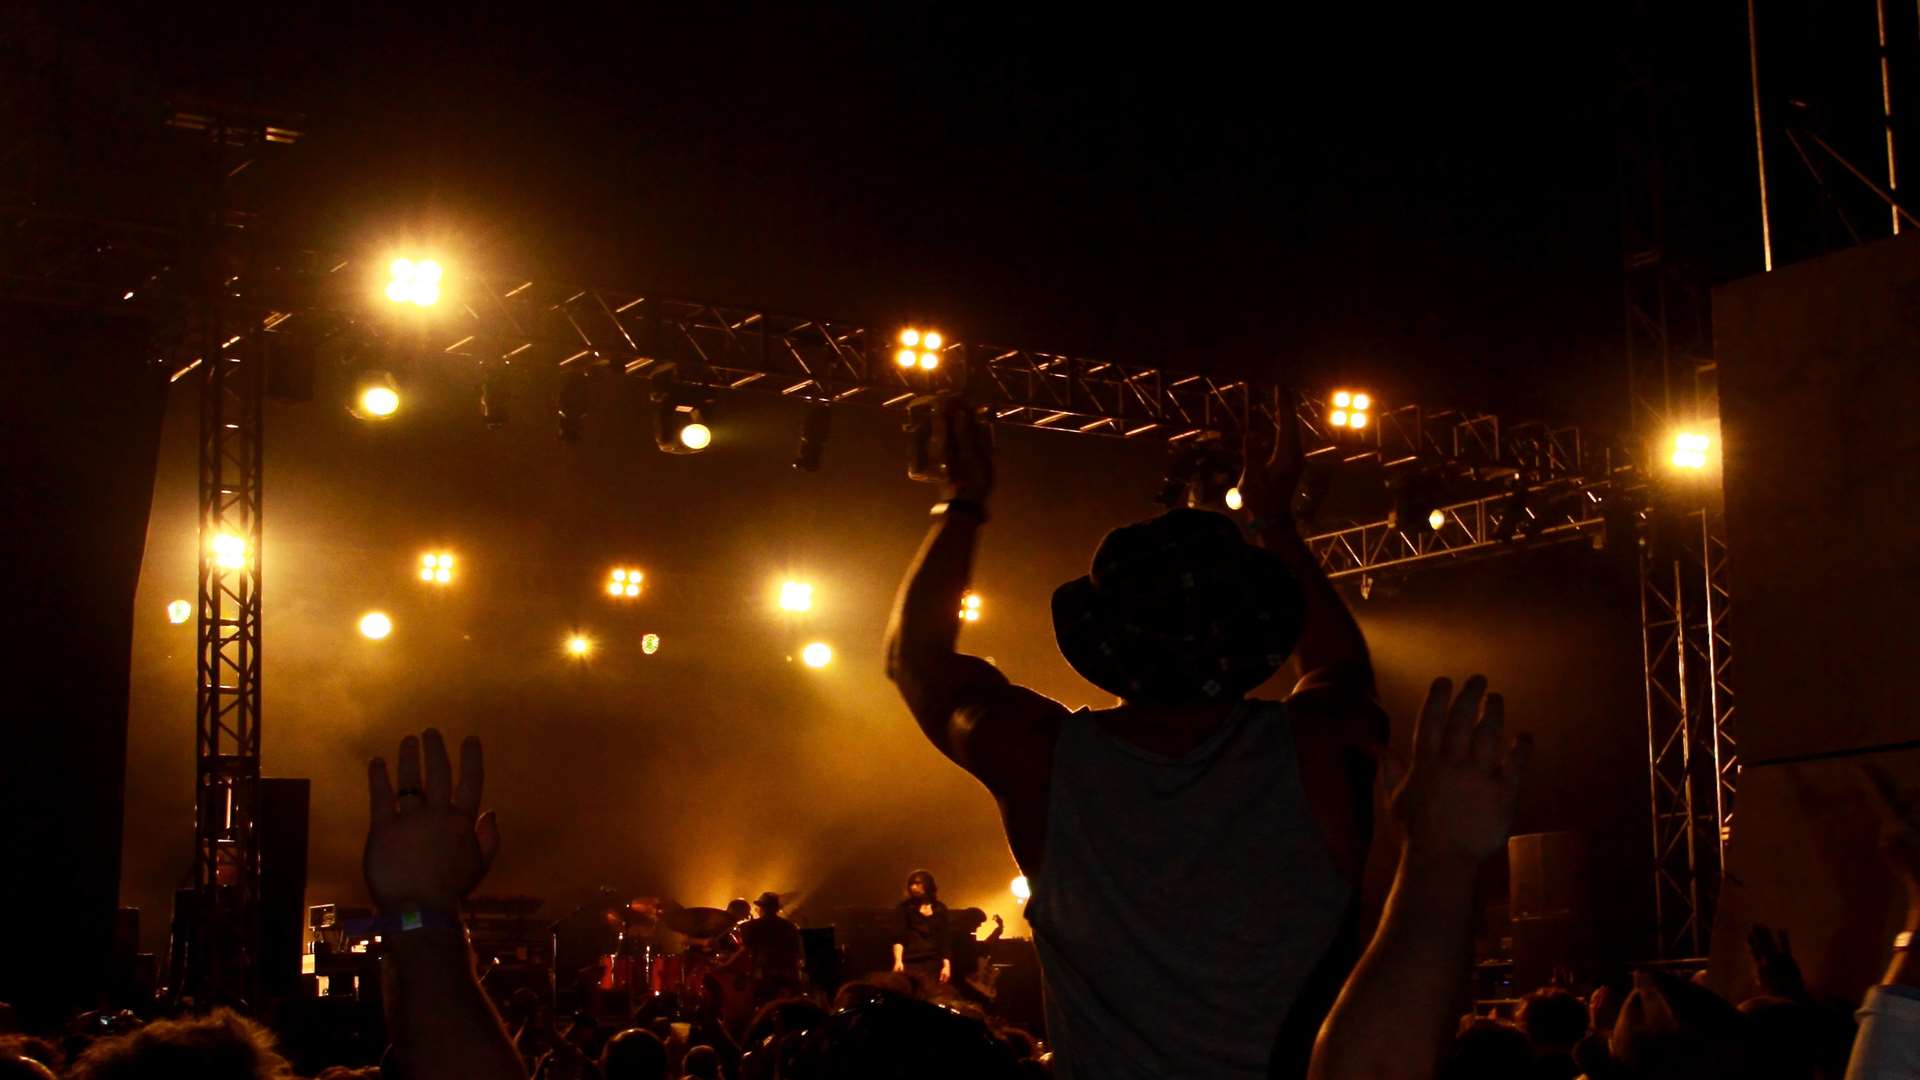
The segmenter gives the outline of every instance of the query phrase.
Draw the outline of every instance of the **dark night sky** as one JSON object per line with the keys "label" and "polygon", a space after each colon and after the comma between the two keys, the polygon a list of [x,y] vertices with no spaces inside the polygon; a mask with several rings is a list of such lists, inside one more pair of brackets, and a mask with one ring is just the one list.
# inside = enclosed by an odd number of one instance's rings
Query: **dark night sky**
{"label": "dark night sky", "polygon": [[[1620,4],[1334,5],[1261,14],[1159,9],[1133,20],[910,4],[824,11],[777,5],[722,15],[637,7],[619,13],[278,5],[67,6],[32,16],[50,159],[81,170],[65,196],[149,210],[170,181],[163,169],[98,166],[153,141],[159,100],[175,87],[302,112],[307,138],[271,166],[270,226],[279,236],[328,249],[434,248],[464,270],[533,273],[859,319],[921,318],[956,335],[1310,385],[1365,384],[1388,403],[1412,400],[1609,424],[1623,405],[1615,96]],[[482,432],[460,376],[423,373],[405,423],[370,434],[322,401],[269,414],[267,769],[316,778],[315,903],[352,890],[360,761],[427,716],[457,712],[499,747],[492,783],[514,855],[501,884],[568,900],[604,882],[638,890],[803,888],[827,903],[884,902],[913,863],[950,867],[961,901],[1001,900],[1010,870],[986,798],[924,746],[878,676],[877,634],[929,494],[900,478],[899,436],[880,414],[841,423],[826,473],[802,478],[785,470],[796,418],[770,402],[740,403],[701,458],[661,458],[635,416],[599,419],[581,447],[560,447],[532,403],[505,433]],[[1436,670],[1488,669],[1543,733],[1542,786],[1521,827],[1640,831],[1611,801],[1645,799],[1635,757],[1639,673],[1629,593],[1600,558],[1565,553],[1436,573],[1365,611],[1397,718]],[[1078,571],[1101,530],[1144,512],[1158,450],[1021,432],[1009,436],[1006,504],[983,556],[982,583],[996,605],[978,636],[1008,671],[1076,704],[1090,700],[1047,643],[1044,589]],[[126,894],[156,911],[187,857],[191,681],[184,640],[153,613],[191,587],[191,402],[176,400],[155,505],[136,650]],[[1677,198],[1675,242],[1714,281],[1757,270],[1739,5],[1693,5],[1663,46],[1687,182]],[[762,590],[786,566],[808,570],[842,601],[822,616],[847,660],[829,679],[806,679],[780,660],[795,634],[766,620]],[[563,627],[590,624],[610,639],[660,625],[673,644],[651,667],[611,655],[582,673],[551,654]],[[436,605],[415,596],[405,566],[431,542],[471,554],[472,584]],[[591,588],[614,558],[646,564],[660,582],[646,614],[609,615]],[[373,605],[405,617],[384,652],[349,635],[351,618]],[[1814,7],[1779,4],[1783,26]],[[102,121],[74,135],[63,114]]]}

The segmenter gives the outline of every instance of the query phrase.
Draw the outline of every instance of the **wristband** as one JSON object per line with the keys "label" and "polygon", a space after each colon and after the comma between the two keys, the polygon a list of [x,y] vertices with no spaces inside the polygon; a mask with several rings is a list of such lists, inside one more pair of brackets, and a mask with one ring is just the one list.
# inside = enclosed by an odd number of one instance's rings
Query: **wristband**
{"label": "wristband", "polygon": [[941,502],[933,506],[930,512],[931,517],[938,519],[956,515],[970,516],[984,524],[990,519],[984,502],[978,499],[956,498]]}
{"label": "wristband", "polygon": [[465,930],[457,915],[438,911],[405,910],[399,912],[383,914],[368,918],[347,920],[345,926],[348,933],[355,936],[379,935],[392,936],[423,929],[444,929]]}

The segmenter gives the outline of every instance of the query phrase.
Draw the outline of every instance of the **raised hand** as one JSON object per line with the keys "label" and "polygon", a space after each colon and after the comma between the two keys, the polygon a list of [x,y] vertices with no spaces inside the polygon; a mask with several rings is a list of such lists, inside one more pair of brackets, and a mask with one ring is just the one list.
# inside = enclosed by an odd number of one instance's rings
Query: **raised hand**
{"label": "raised hand", "polygon": [[994,485],[993,441],[991,428],[974,405],[955,397],[942,401],[939,417],[942,426],[944,463],[943,491],[947,499],[985,500]]}
{"label": "raised hand", "polygon": [[1530,736],[1504,739],[1504,702],[1499,694],[1486,694],[1486,679],[1477,675],[1470,678],[1456,698],[1450,679],[1435,679],[1414,727],[1412,763],[1383,754],[1381,774],[1391,793],[1391,808],[1407,829],[1407,856],[1416,861],[1465,862],[1477,864],[1500,850],[1509,835],[1520,778],[1532,750]]}
{"label": "raised hand", "polygon": [[478,814],[483,782],[482,749],[477,737],[469,736],[462,744],[458,785],[454,781],[446,747],[439,731],[429,728],[419,738],[409,735],[402,740],[398,760],[398,791],[390,782],[386,761],[375,757],[368,769],[371,818],[363,856],[363,871],[374,902],[384,913],[415,910],[451,913],[484,876],[498,849],[500,838],[494,813]]}
{"label": "raised hand", "polygon": [[1788,932],[1782,929],[1777,934],[1764,924],[1755,924],[1750,930],[1747,941],[1756,980],[1765,992],[1778,997],[1797,999],[1805,997],[1807,991],[1802,972],[1792,954]]}
{"label": "raised hand", "polygon": [[1292,501],[1299,487],[1304,464],[1298,421],[1291,393],[1282,397],[1276,421],[1270,430],[1264,425],[1250,423],[1243,441],[1243,472],[1238,485],[1246,511],[1256,519],[1277,523],[1290,520]]}

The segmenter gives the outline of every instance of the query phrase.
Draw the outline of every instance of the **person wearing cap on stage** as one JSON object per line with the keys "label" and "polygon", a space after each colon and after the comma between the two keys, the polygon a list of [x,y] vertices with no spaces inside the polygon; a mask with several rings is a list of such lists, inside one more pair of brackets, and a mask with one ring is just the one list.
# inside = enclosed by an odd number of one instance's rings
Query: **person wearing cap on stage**
{"label": "person wearing cap on stage", "polygon": [[[1271,433],[1249,432],[1240,486],[1247,523],[1207,510],[1183,508],[1110,532],[1097,548],[1089,572],[1055,591],[1051,615],[1060,652],[1076,672],[1117,701],[1109,708],[1075,710],[1009,681],[993,663],[956,651],[962,605],[995,479],[990,431],[980,410],[951,400],[936,413],[944,496],[898,595],[888,634],[887,670],[928,740],[995,796],[1014,858],[1031,886],[1027,909],[1047,988],[1047,1028],[1058,1078],[1178,1075],[1257,1077],[1303,1074],[1317,1029],[1360,949],[1357,890],[1372,830],[1374,752],[1387,736],[1364,638],[1300,536],[1290,511],[1304,461],[1292,407],[1282,407]],[[1283,701],[1251,697],[1293,657],[1299,678]]]}
{"label": "person wearing cap on stage", "polygon": [[748,955],[755,1002],[760,1004],[801,991],[802,940],[798,926],[781,915],[782,902],[777,892],[765,891],[754,902],[757,916],[740,925],[738,935]]}

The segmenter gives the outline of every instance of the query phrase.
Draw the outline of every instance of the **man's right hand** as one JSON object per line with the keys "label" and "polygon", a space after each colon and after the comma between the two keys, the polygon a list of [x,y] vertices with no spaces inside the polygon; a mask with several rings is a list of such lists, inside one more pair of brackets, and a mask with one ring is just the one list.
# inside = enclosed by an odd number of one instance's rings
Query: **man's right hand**
{"label": "man's right hand", "polygon": [[1501,696],[1486,694],[1486,679],[1477,675],[1469,679],[1456,699],[1450,679],[1435,679],[1414,728],[1412,765],[1383,754],[1382,777],[1391,792],[1391,808],[1407,828],[1407,856],[1417,862],[1478,864],[1501,849],[1509,835],[1520,778],[1531,752],[1531,737],[1522,734],[1503,747],[1504,710]]}
{"label": "man's right hand", "polygon": [[941,421],[944,431],[944,476],[942,487],[945,498],[985,501],[994,485],[993,441],[991,428],[973,405],[959,398],[951,398],[941,404]]}
{"label": "man's right hand", "polygon": [[484,774],[479,739],[469,736],[461,748],[460,772],[457,787],[441,733],[429,727],[420,739],[408,735],[401,743],[398,764],[399,792],[391,785],[385,760],[376,758],[369,764],[370,823],[363,855],[363,869],[371,897],[383,912],[422,910],[451,913],[486,873],[501,841],[493,813],[478,814]]}

